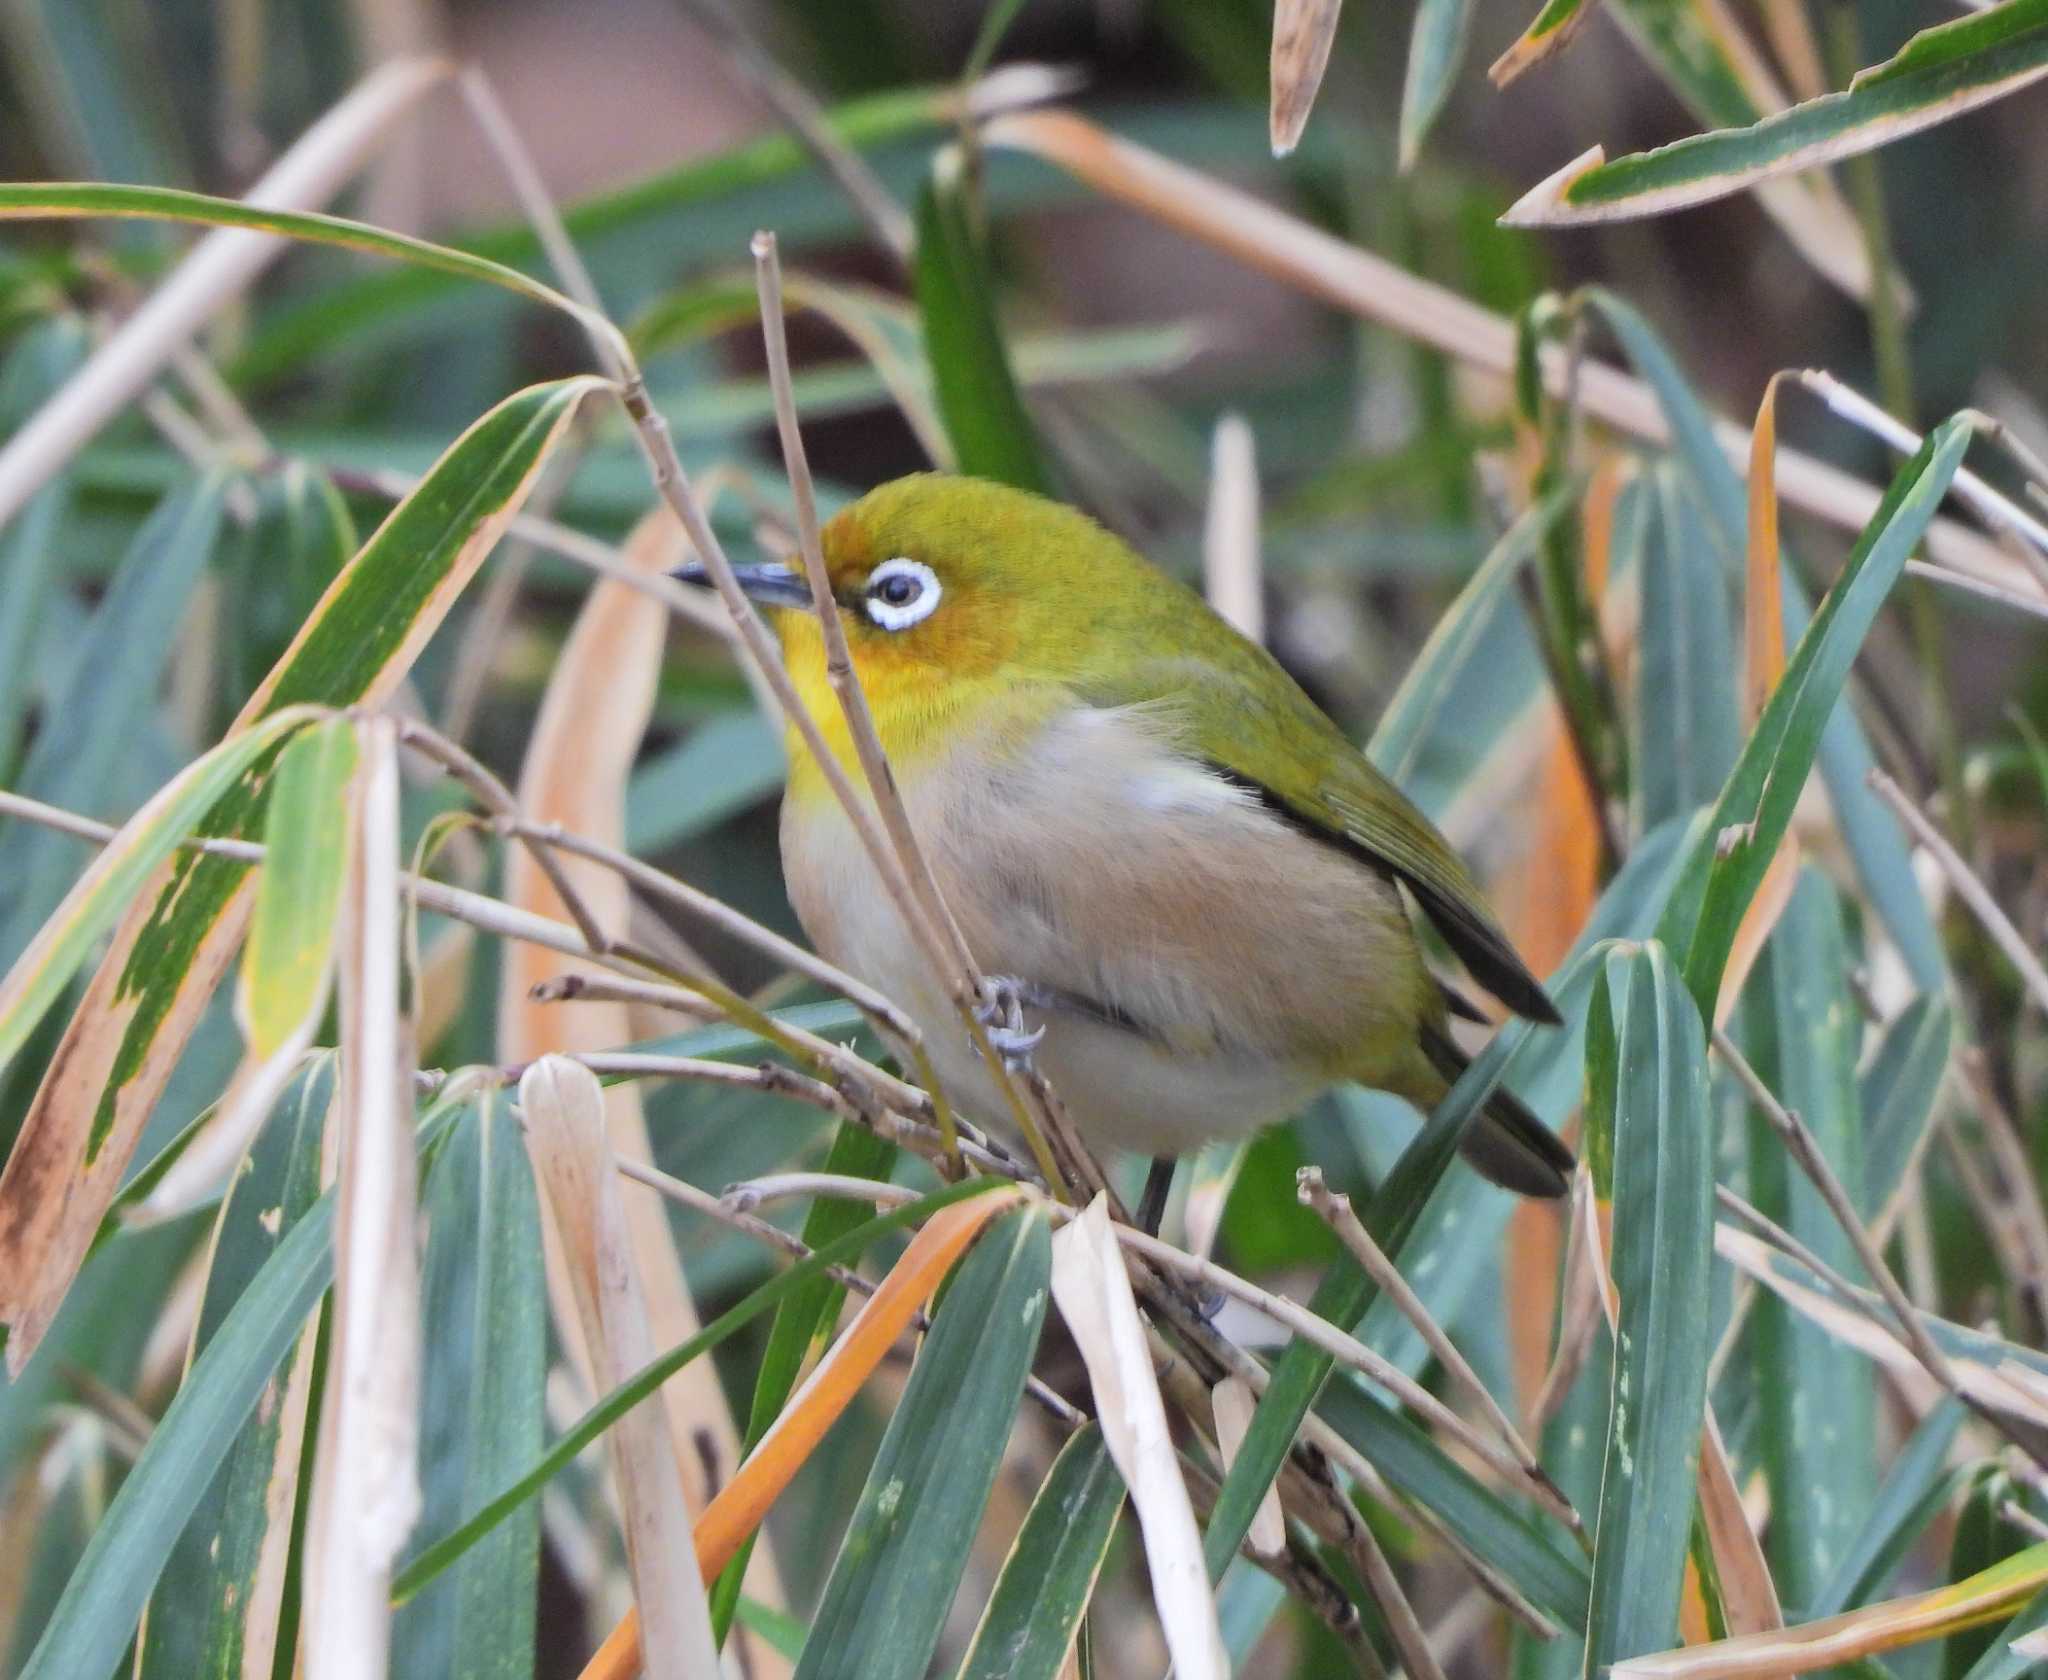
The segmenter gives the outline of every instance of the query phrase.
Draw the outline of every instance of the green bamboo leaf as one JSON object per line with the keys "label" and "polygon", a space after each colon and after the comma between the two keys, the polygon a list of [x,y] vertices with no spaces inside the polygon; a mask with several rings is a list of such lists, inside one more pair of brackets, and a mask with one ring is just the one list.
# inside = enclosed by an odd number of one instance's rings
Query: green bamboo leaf
{"label": "green bamboo leaf", "polygon": [[[817,169],[815,157],[794,135],[778,131],[566,207],[562,216],[569,235],[586,252],[608,238],[649,232],[662,222],[680,225],[680,213],[750,193]],[[445,299],[461,282],[454,275],[422,267],[406,267],[352,278],[278,311],[263,323],[228,371],[237,384],[266,382],[298,370],[319,352],[338,345],[359,343],[379,327]],[[825,127],[850,146],[865,149],[932,130],[953,118],[958,95],[952,87],[920,87],[883,93],[846,102],[822,114]],[[544,257],[533,229],[523,221],[465,236],[456,246],[469,255],[503,265],[534,263]],[[763,225],[758,214],[743,225]]]}
{"label": "green bamboo leaf", "polygon": [[[35,669],[33,654],[63,558],[59,535],[72,503],[72,475],[67,471],[55,476],[0,533],[0,778],[17,787],[13,777]],[[41,323],[23,335],[0,365],[0,434],[12,434],[81,364],[91,344],[82,320],[61,316]]]}
{"label": "green bamboo leaf", "polygon": [[1407,1417],[1369,1395],[1358,1383],[1339,1373],[1327,1384],[1317,1403],[1317,1413],[1377,1468],[1392,1487],[1444,1520],[1451,1530],[1569,1632],[1584,1633],[1590,1578],[1583,1556],[1558,1541],[1551,1530],[1520,1512],[1478,1480]]}
{"label": "green bamboo leaf", "polygon": [[1885,1028],[1877,1049],[1859,1080],[1860,1106],[1863,1117],[1865,1166],[1857,1206],[1863,1219],[1874,1219],[1897,1195],[1924,1140],[1949,1063],[1953,1034],[1953,1013],[1945,997],[1931,992],[1918,998]]}
{"label": "green bamboo leaf", "polygon": [[295,706],[283,709],[217,747],[185,769],[133,817],[101,851],[0,982],[0,1069],[5,1067],[99,941],[161,863],[194,833],[211,808],[241,782],[253,764],[319,715],[317,707]]}
{"label": "green bamboo leaf", "polygon": [[229,530],[220,561],[223,630],[229,645],[221,668],[221,696],[226,715],[232,715],[281,657],[360,542],[346,503],[325,473],[295,458],[253,480],[257,503],[254,517],[245,526]]}
{"label": "green bamboo leaf", "polygon": [[[167,496],[146,520],[123,555],[106,592],[69,653],[67,665],[41,714],[37,735],[15,785],[21,793],[67,810],[100,817],[113,817],[123,770],[132,763],[160,712],[160,688],[173,641],[166,628],[177,623],[220,535],[223,481],[210,475]],[[9,910],[0,928],[0,961],[18,957],[72,884],[90,853],[85,841],[23,822],[0,836],[0,897]]]}
{"label": "green bamboo leaf", "polygon": [[1034,428],[1020,396],[996,310],[993,282],[972,217],[974,210],[960,149],[951,146],[939,152],[918,202],[915,290],[939,407],[962,472],[1047,494],[1051,490]]}
{"label": "green bamboo leaf", "polygon": [[324,213],[281,210],[174,188],[83,182],[0,183],[0,221],[50,219],[123,219],[165,221],[253,230],[394,259],[462,279],[492,285],[583,319],[588,313],[560,292],[505,264],[394,231]]}
{"label": "green bamboo leaf", "polygon": [[1455,82],[1468,46],[1474,0],[1420,0],[1410,38],[1399,121],[1398,156],[1401,170],[1411,169]]}
{"label": "green bamboo leaf", "polygon": [[[1554,1482],[1581,1513],[1597,1511],[1609,1432],[1613,1345],[1604,1320],[1596,1323],[1582,1367],[1546,1425],[1540,1447],[1541,1460]],[[1584,1637],[1569,1631],[1554,1640],[1542,1641],[1518,1626],[1513,1635],[1513,1680],[1579,1680],[1584,1664]]]}
{"label": "green bamboo leaf", "polygon": [[[286,1351],[264,1390],[272,1398],[244,1421],[164,1564],[144,1625],[135,1680],[193,1680],[270,1671],[275,1653],[260,1641],[264,1630],[275,1633],[295,1504],[306,1418],[313,1356],[310,1335],[303,1335]],[[325,1066],[301,1079],[233,1176],[219,1215],[192,1357],[203,1356],[235,1305],[320,1197],[321,1140],[334,1082]]]}
{"label": "green bamboo leaf", "polygon": [[1494,634],[1505,618],[1519,629],[1524,623],[1513,582],[1562,520],[1576,507],[1579,489],[1570,485],[1549,492],[1521,514],[1496,543],[1434,627],[1377,723],[1367,750],[1376,765],[1412,795],[1422,759],[1442,735],[1472,732],[1473,721],[1466,708],[1476,700],[1471,689],[1492,679],[1499,669]]}
{"label": "green bamboo leaf", "polygon": [[1711,1016],[1736,929],[1782,838],[1820,746],[1821,736],[1868,629],[1947,491],[1970,438],[1970,422],[1960,416],[1937,427],[1894,480],[1794,651],[1715,806],[1710,834],[1694,852],[1660,927],[1660,938],[1685,954],[1687,979],[1703,1016]]}
{"label": "green bamboo leaf", "polygon": [[1872,1501],[1860,1535],[1841,1558],[1831,1578],[1805,1602],[1804,1613],[1809,1620],[1822,1618],[1874,1601],[1884,1593],[1894,1571],[1951,1503],[1970,1471],[1948,1466],[1949,1451],[1968,1413],[1960,1400],[1945,1395],[1920,1421],[1895,1458]]}
{"label": "green bamboo leaf", "polygon": [[1124,1500],[1125,1489],[1097,1425],[1090,1422],[1070,1438],[1054,1461],[1015,1539],[955,1680],[1058,1680],[1084,1617]]}
{"label": "green bamboo leaf", "polygon": [[1006,1180],[974,1179],[939,1190],[871,1219],[835,1242],[829,1243],[760,1287],[684,1343],[659,1356],[597,1403],[519,1476],[508,1483],[458,1528],[422,1549],[393,1582],[393,1601],[402,1605],[450,1567],[600,1437],[615,1420],[654,1393],[674,1373],[837,1264],[854,1260],[880,1237],[929,1217],[946,1206],[1003,1186]]}
{"label": "green bamboo leaf", "polygon": [[1609,1436],[1597,1517],[1584,1673],[1594,1677],[1615,1661],[1674,1644],[1690,1532],[1711,1338],[1708,1302],[1713,1216],[1713,1136],[1702,1019],[1664,946],[1654,943],[1609,952],[1595,986],[1587,1042],[1589,1152],[1597,1181],[1607,1170],[1613,1203],[1612,1273],[1619,1305]]}
{"label": "green bamboo leaf", "polygon": [[[547,1328],[538,1199],[517,1122],[504,1106],[488,1095],[468,1109],[437,1155],[422,1196],[428,1239],[423,1269],[422,1514],[417,1532],[439,1532],[481,1506],[542,1449]],[[528,1504],[513,1514],[444,1576],[399,1611],[393,1624],[391,1673],[446,1676],[453,1680],[499,1680],[533,1673],[540,1538],[538,1505]]]}
{"label": "green bamboo leaf", "polygon": [[[175,1544],[331,1278],[334,1193],[330,1190],[307,1210],[240,1294],[197,1359],[98,1524],[51,1617],[17,1680],[100,1680],[112,1674],[131,1644],[138,1618]],[[422,1120],[421,1148],[430,1150],[458,1110],[442,1103]]]}
{"label": "green bamboo leaf", "polygon": [[[249,905],[250,865],[193,853],[156,865],[199,820],[209,835],[255,838],[268,792],[269,750],[309,715],[293,708],[377,705],[391,693],[514,514],[584,399],[609,384],[583,376],[535,386],[503,400],[455,442],[336,579],[290,649],[249,702],[229,739],[202,764],[235,768],[195,810],[187,810],[197,766],[135,819],[153,837],[148,869],[131,868],[135,847],[116,842],[94,865],[79,893],[118,881],[121,891],[92,899],[110,914],[132,901],[56,1055],[73,1077],[43,1083],[0,1180],[0,1316],[15,1332],[8,1358],[18,1361],[48,1322],[111,1199],[140,1132],[242,933]],[[59,984],[75,968],[84,944],[61,911],[67,957]],[[0,1009],[0,1064],[12,1053],[9,1003]],[[180,812],[174,833],[160,833],[166,800]],[[38,960],[39,1008],[47,1006],[48,965]]]}
{"label": "green bamboo leaf", "polygon": [[1051,1248],[1047,1220],[1038,1210],[1020,1210],[1004,1217],[980,1238],[951,1281],[878,1451],[822,1597],[796,1678],[859,1674],[863,1680],[921,1680],[935,1649],[983,1514],[1037,1344],[1049,1295]]}
{"label": "green bamboo leaf", "polygon": [[307,727],[286,748],[277,763],[264,829],[266,852],[241,971],[236,1007],[251,1056],[265,1062],[315,1025],[327,999],[331,960],[347,858],[347,799],[357,757],[354,725],[344,718]]}
{"label": "green bamboo leaf", "polygon": [[1535,64],[1550,56],[1566,44],[1585,17],[1587,0],[1546,0],[1538,14],[1511,45],[1489,68],[1489,77],[1497,87],[1504,87]]}
{"label": "green bamboo leaf", "polygon": [[[1947,969],[1942,944],[1912,871],[1909,852],[1896,819],[1866,785],[1875,758],[1852,709],[1838,707],[1822,733],[1819,762],[1838,825],[1854,862],[1860,884],[1922,989],[1935,990],[1945,986]],[[1747,522],[1747,489],[1715,437],[1712,418],[1688,384],[1672,355],[1639,312],[1613,293],[1594,286],[1583,294],[1607,318],[1635,370],[1654,390],[1672,434],[1673,448],[1731,579],[1743,576]],[[1787,642],[1803,636],[1812,613],[1793,568],[1788,564],[1781,580]]]}
{"label": "green bamboo leaf", "polygon": [[[783,1409],[806,1363],[824,1348],[837,1322],[846,1288],[830,1277],[820,1276],[789,1296],[776,1312],[756,1376],[741,1457],[752,1452]],[[897,1152],[893,1143],[849,1121],[836,1132],[822,1171],[855,1178],[887,1179]],[[841,1198],[822,1196],[814,1199],[801,1233],[805,1247],[814,1250],[846,1234],[862,1222],[862,1204]],[[751,1534],[738,1548],[717,1581],[712,1597],[713,1626],[722,1643],[736,1609],[755,1539]]]}
{"label": "green bamboo leaf", "polygon": [[1778,176],[1858,154],[1943,122],[2025,87],[2048,73],[2048,0],[2004,0],[1986,11],[1927,29],[1912,38],[1893,59],[1861,71],[1846,91],[1820,96],[1743,128],[1718,130],[1606,163],[1596,150],[1530,190],[1501,220],[1511,226],[1571,225],[1649,215],[1707,202]]}
{"label": "green bamboo leaf", "polygon": [[[1967,1493],[1950,1542],[1946,1580],[1962,1581],[1992,1568],[2025,1547],[2031,1537],[2005,1520],[2000,1507],[2017,1496],[2012,1478],[1998,1465],[1981,1466],[1970,1476]],[[1942,1642],[1940,1680],[1963,1680],[2005,1643],[2002,1627],[1995,1624],[1955,1630]]]}
{"label": "green bamboo leaf", "polygon": [[[1774,1517],[1766,1541],[1772,1576],[1785,1603],[1806,1606],[1832,1576],[1863,1526],[1878,1475],[1876,1399],[1862,1356],[1772,1298],[1757,1301],[1747,1335],[1759,1407],[1756,1435]],[[1834,889],[1811,867],[1803,870],[1743,995],[1742,1020],[1748,1057],[1770,1088],[1804,1119],[1823,1155],[1855,1199],[1862,1189],[1864,1160],[1855,1078],[1861,1024],[1846,981],[1850,964]],[[1763,1115],[1752,1113],[1749,1125],[1750,1201],[1839,1271],[1853,1272],[1858,1264],[1852,1244]]]}
{"label": "green bamboo leaf", "polygon": [[1641,831],[1711,803],[1735,763],[1741,738],[1735,684],[1738,662],[1726,578],[1698,512],[1669,465],[1632,485],[1616,513],[1616,551],[1641,538],[1640,662],[1636,693],[1633,811]]}

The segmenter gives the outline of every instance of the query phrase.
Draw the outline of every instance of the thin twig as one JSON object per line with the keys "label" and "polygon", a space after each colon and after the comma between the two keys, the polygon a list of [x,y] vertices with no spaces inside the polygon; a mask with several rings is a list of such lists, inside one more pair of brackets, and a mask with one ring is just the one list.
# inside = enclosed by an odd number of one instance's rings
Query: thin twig
{"label": "thin twig", "polygon": [[1890,776],[1875,767],[1867,774],[1870,786],[1939,864],[1955,889],[2012,964],[2040,1006],[2048,1009],[2048,972],[1989,891],[1952,844]]}
{"label": "thin twig", "polygon": [[1778,1135],[1798,1165],[1814,1185],[1857,1252],[1861,1264],[1897,1318],[1907,1344],[1941,1387],[1955,1393],[1959,1385],[1947,1359],[1934,1343],[1864,1227],[1847,1192],[1802,1119],[1779,1101],[1724,1031],[1714,1029],[1713,1047]]}
{"label": "thin twig", "polygon": [[910,821],[852,660],[823,554],[815,500],[791,384],[776,241],[772,233],[758,232],[752,241],[768,371],[781,446],[796,512],[798,545],[820,629],[828,679],[837,698],[874,807],[889,838],[905,894],[937,944],[938,971],[987,1070],[1050,1185],[1063,1188],[1063,1179],[1036,1122],[979,1015],[985,992],[979,967],[950,911]]}
{"label": "thin twig", "polygon": [[510,833],[603,865],[646,893],[673,904],[737,939],[747,942],[779,964],[796,971],[844,996],[891,1033],[915,1045],[923,1038],[912,1019],[882,993],[708,894],[622,851],[552,824],[535,824],[518,817],[507,826]]}
{"label": "thin twig", "polygon": [[1330,1190],[1319,1167],[1306,1166],[1297,1173],[1297,1199],[1324,1221],[1365,1271],[1415,1329],[1455,1383],[1477,1402],[1527,1471],[1541,1473],[1540,1462],[1493,1395],[1354,1213],[1349,1197]]}

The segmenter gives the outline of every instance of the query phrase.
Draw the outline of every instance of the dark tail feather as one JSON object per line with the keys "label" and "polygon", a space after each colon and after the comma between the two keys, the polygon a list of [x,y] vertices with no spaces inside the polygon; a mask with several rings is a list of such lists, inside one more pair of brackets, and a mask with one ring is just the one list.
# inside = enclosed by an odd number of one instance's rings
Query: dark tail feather
{"label": "dark tail feather", "polygon": [[[1566,1194],[1577,1162],[1571,1150],[1508,1089],[1496,1086],[1480,1115],[1467,1129],[1460,1148],[1467,1161],[1486,1179],[1519,1195],[1557,1199]],[[1470,1061],[1445,1034],[1425,1029],[1421,1039],[1426,1055],[1447,1083],[1454,1083]]]}

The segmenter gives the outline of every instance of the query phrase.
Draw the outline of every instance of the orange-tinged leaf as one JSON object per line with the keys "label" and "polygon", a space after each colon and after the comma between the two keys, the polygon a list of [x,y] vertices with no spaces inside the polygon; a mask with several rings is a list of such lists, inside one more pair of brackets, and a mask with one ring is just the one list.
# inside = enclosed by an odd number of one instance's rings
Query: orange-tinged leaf
{"label": "orange-tinged leaf", "polygon": [[1778,498],[1776,488],[1775,397],[1784,374],[1777,374],[1768,382],[1753,431],[1748,478],[1748,528],[1744,634],[1746,716],[1753,725],[1785,672],[1786,656],[1784,629]]}
{"label": "orange-tinged leaf", "polygon": [[[1010,1186],[946,1207],[923,1226],[829,1353],[820,1362],[755,1449],[698,1520],[694,1536],[699,1568],[706,1583],[716,1578],[742,1542],[755,1528],[953,1265],[991,1219],[1023,1201],[1026,1191]],[[640,1671],[639,1620],[629,1612],[582,1671],[582,1680],[628,1680]]]}
{"label": "orange-tinged leaf", "polygon": [[1618,1662],[1611,1671],[1614,1680],[1760,1680],[1778,1673],[1794,1674],[1842,1664],[2010,1616],[2048,1584],[2048,1543],[2033,1546],[1962,1582],[1907,1597],[1885,1601],[1811,1623]]}

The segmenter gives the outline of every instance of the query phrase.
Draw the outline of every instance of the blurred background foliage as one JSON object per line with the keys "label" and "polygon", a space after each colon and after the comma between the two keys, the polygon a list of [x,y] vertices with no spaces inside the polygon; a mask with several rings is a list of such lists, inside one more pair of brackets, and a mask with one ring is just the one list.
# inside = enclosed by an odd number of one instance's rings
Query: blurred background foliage
{"label": "blurred background foliage", "polygon": [[[1265,141],[1270,8],[1259,0],[1025,0],[997,57],[1073,68],[1076,104],[1110,129],[1261,196],[1505,316],[1593,281],[1639,310],[1710,408],[1746,420],[1780,367],[1824,367],[1919,428],[1973,406],[2048,451],[2048,156],[2038,90],[1903,140],[1837,171],[1872,248],[1892,255],[1912,305],[1889,321],[1823,278],[1748,194],[1662,218],[1542,235],[1496,225],[1519,194],[1598,140],[1613,157],[1695,131],[1698,111],[1602,8],[1559,56],[1497,92],[1483,69],[1530,22],[1521,6],[1476,0],[1463,65],[1412,168],[1397,168],[1411,10],[1353,0],[1301,147],[1276,161]],[[127,180],[235,195],[377,61],[432,50],[483,66],[556,198],[694,473],[728,467],[767,510],[786,508],[746,264],[747,235],[775,228],[789,266],[924,385],[920,322],[904,272],[736,67],[723,31],[669,0],[13,0],[0,16],[0,178]],[[571,325],[508,296],[334,250],[298,248],[201,338],[233,401],[181,394],[200,439],[140,408],[110,424],[0,536],[0,781],[24,794],[117,823],[223,731],[392,496],[376,475],[423,473],[454,435],[513,388],[588,367]],[[1546,469],[1506,384],[1259,274],[1014,153],[994,150],[976,183],[997,300],[1052,484],[1166,565],[1198,576],[1216,422],[1240,414],[1257,442],[1268,640],[1292,672],[1362,741]],[[1730,1022],[1764,1079],[1813,1126],[1869,1219],[1907,1190],[1888,1252],[1920,1306],[2032,1347],[2043,1334],[2035,1239],[2044,1091],[2039,1011],[1970,919],[1924,877],[1940,944],[1915,948],[1856,849],[1803,812],[1808,864]],[[2040,1527],[2039,1466],[1799,1315],[1766,1301],[1711,1372],[1739,1484],[1770,1499],[1767,1556],[1788,1615],[1839,1610],[1995,1563]],[[200,1295],[224,1286],[234,1204],[123,1232],[92,1260],[38,1359],[0,1394],[0,1650],[24,1663],[110,1498],[178,1380]],[[1913,583],[1865,647],[1855,701],[1881,761],[1937,814],[2037,947],[2048,902],[2048,671],[2038,619]],[[1696,582],[1713,530],[1697,479],[1646,454],[1611,508],[1613,566],[1641,596],[1616,721],[1634,747],[1621,850],[1639,860],[1716,794],[1739,745],[1736,594]],[[1522,727],[1544,668],[1511,590],[1476,612],[1473,649],[1395,746],[1403,781],[1481,865],[1524,945],[1551,966],[1580,932],[1556,755]],[[721,644],[687,626],[673,632],[625,813],[629,849],[790,934],[773,841],[779,750]],[[926,92],[957,79],[982,26],[981,7],[916,0],[757,0],[740,15],[750,36],[830,110],[900,204],[913,205],[951,128]],[[573,566],[512,543],[460,602],[413,668],[407,700],[512,781],[587,582]],[[0,435],[17,429],[187,246],[184,228],[10,224],[0,242]],[[1304,1162],[1362,1196],[1384,1177],[1414,1117],[1344,1092],[1205,1175],[1226,1264],[1303,1297],[1336,1248],[1293,1193]],[[458,102],[437,96],[393,132],[336,210],[543,269],[499,167]],[[1490,1389],[1527,1413],[1550,1354],[1561,1222],[1490,1197],[1438,1307]],[[883,371],[815,311],[791,320],[810,455],[827,506],[931,460]],[[433,1327],[479,1287],[461,1269],[480,1144],[471,1136],[428,1175],[429,1459],[429,1535],[463,1512],[459,1407],[480,1352]],[[648,1126],[660,1167],[708,1190],[823,1153],[818,1116],[759,1095],[680,1085],[649,1090]],[[576,1470],[549,1495],[538,1553],[537,1674],[571,1675],[624,1600],[599,1472]],[[1512,1637],[1439,1542],[1372,1501],[1371,1514],[1454,1674],[1578,1672],[1577,1642]],[[902,1371],[824,1445],[768,1523],[791,1616],[817,1605]],[[1716,1081],[1720,1175],[1846,1273],[1856,1257],[1737,1090]],[[643,469],[615,425],[593,425],[541,491],[551,517],[614,542],[650,504]],[[1317,1675],[1350,1663],[1316,1620],[1240,1570],[1224,1602],[1244,1673]],[[0,827],[0,961],[11,964],[85,864],[85,844],[17,823]],[[958,1655],[1059,1438],[1027,1407],[941,1650]],[[1835,84],[1946,15],[1939,0],[1816,0],[1802,9]],[[1132,1525],[1115,1539],[1094,1614],[1094,1672],[1148,1675],[1163,1664]],[[1610,1350],[1603,1331],[1545,1438],[1547,1464],[1589,1519],[1599,1503]],[[499,1062],[493,944],[477,940],[420,1050],[428,1067]],[[221,1094],[238,1052],[225,996],[197,1032],[135,1158],[139,1167]],[[674,1215],[675,1238],[705,1319],[768,1275],[765,1251],[702,1217]],[[1783,439],[1882,484],[1894,462],[1876,442],[1787,393]],[[454,1672],[453,1610],[423,1596],[401,1622],[395,1673]],[[1788,561],[1817,595],[1838,572],[1850,535],[1787,515]],[[55,1022],[0,1077],[0,1150],[12,1141],[56,1033]],[[746,1419],[766,1330],[758,1324],[718,1356],[733,1415]],[[1964,1675],[1985,1649],[1955,1639],[1885,1658],[1900,1677]],[[758,954],[693,926],[693,943],[742,988],[778,984]],[[274,1122],[251,1161],[269,1184],[308,1171],[297,1132]],[[407,790],[408,839],[456,796],[420,785]],[[1632,17],[1723,18],[1718,0],[1637,4]],[[749,1661],[774,1667],[773,1613],[750,1606]],[[1544,1089],[1553,1115],[1576,1103],[1579,1065],[1566,1056]],[[1039,1369],[1069,1393],[1079,1369],[1055,1330]],[[1949,1008],[1973,1077],[1942,1080]],[[143,1671],[181,1673],[174,1620]],[[1715,1272],[1711,1349],[1740,1289]],[[1788,0],[1729,8],[1754,36]],[[723,528],[749,540],[746,499],[725,499]],[[1588,346],[1621,349],[1589,308]],[[1400,1361],[1442,1380],[1419,1344]]]}

